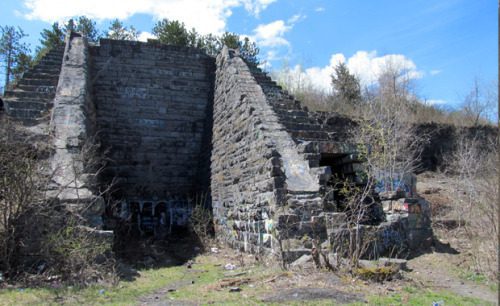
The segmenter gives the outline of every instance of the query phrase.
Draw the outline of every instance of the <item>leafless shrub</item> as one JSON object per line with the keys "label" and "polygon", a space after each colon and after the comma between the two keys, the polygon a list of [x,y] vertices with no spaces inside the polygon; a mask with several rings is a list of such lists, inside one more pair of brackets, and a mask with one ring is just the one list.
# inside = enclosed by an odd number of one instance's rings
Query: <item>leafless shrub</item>
{"label": "leafless shrub", "polygon": [[[49,170],[48,155],[39,149],[46,150],[46,146],[28,142],[20,136],[21,132],[16,124],[3,120],[0,135],[0,269],[7,278],[23,282],[31,281],[35,278],[43,282],[49,279],[83,285],[101,278],[112,270],[112,258],[104,251],[110,247],[108,239],[103,238],[100,232],[85,227],[84,210],[92,208],[86,207],[79,211],[71,211],[53,195],[49,196],[48,192],[53,173]],[[93,200],[87,205],[95,205]]]}
{"label": "leafless shrub", "polygon": [[463,136],[458,139],[455,152],[453,157],[451,170],[454,177],[454,192],[456,203],[453,208],[461,225],[465,231],[467,240],[470,244],[470,251],[472,255],[473,266],[474,272],[486,274],[494,280],[498,275],[497,265],[498,261],[498,239],[499,235],[498,220],[498,178],[500,174],[498,160],[498,140],[488,143],[488,150],[481,150],[480,140],[476,138],[467,138]]}
{"label": "leafless shrub", "polygon": [[11,271],[16,264],[17,256],[22,238],[20,235],[23,228],[23,218],[26,213],[33,212],[38,210],[39,200],[42,194],[42,187],[47,183],[47,178],[42,175],[36,160],[37,153],[35,148],[26,143],[17,141],[15,137],[16,129],[12,122],[4,121],[0,138],[0,266],[3,271]]}
{"label": "leafless shrub", "polygon": [[371,205],[377,205],[371,201],[373,201],[373,194],[374,178],[371,176],[366,176],[364,183],[365,184],[356,186],[353,182],[344,182],[340,193],[343,195],[346,215],[346,222],[348,233],[348,241],[344,247],[347,246],[345,251],[340,250],[341,254],[346,252],[346,256],[349,262],[349,266],[356,269],[359,265],[359,260],[365,255],[373,242],[373,238],[365,230],[363,224],[370,220],[371,216],[369,214]]}
{"label": "leafless shrub", "polygon": [[190,228],[199,240],[203,248],[206,248],[213,244],[214,231],[213,220],[213,215],[211,209],[207,205],[207,195],[208,194],[204,193],[200,195],[197,195],[189,201],[192,205],[191,209],[191,213],[189,217],[189,226]]}
{"label": "leafless shrub", "polygon": [[[427,139],[421,135],[417,135],[412,120],[410,107],[411,103],[411,84],[408,76],[403,70],[388,66],[386,72],[381,75],[377,92],[370,100],[366,101],[361,114],[362,118],[358,122],[358,128],[354,133],[353,138],[357,145],[357,159],[363,162],[363,169],[353,178],[338,181],[334,188],[342,196],[346,213],[348,235],[341,233],[340,245],[336,248],[343,248],[351,267],[358,268],[359,261],[363,256],[367,256],[368,250],[376,251],[374,245],[377,239],[367,223],[377,218],[377,212],[381,209],[375,201],[375,186],[377,181],[394,182],[399,177],[403,177],[414,172],[421,150],[422,143]],[[370,254],[376,258],[379,254]]]}
{"label": "leafless shrub", "polygon": [[113,271],[114,261],[113,257],[109,255],[110,245],[110,239],[105,236],[101,236],[100,232],[88,227],[82,226],[79,220],[70,215],[44,240],[45,251],[51,261],[48,265],[53,273],[62,275],[62,279],[67,282],[84,286],[106,278]]}

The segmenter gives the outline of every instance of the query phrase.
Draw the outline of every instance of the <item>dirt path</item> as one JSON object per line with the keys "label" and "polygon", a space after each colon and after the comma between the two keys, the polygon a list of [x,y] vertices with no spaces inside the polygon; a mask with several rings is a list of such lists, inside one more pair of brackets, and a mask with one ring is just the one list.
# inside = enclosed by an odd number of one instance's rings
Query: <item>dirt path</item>
{"label": "dirt path", "polygon": [[493,291],[485,285],[475,283],[471,281],[460,279],[457,275],[452,272],[457,255],[440,253],[431,253],[422,255],[408,262],[408,267],[412,270],[409,274],[410,278],[425,288],[436,290],[448,290],[462,296],[478,298],[498,305],[498,298],[497,293]]}

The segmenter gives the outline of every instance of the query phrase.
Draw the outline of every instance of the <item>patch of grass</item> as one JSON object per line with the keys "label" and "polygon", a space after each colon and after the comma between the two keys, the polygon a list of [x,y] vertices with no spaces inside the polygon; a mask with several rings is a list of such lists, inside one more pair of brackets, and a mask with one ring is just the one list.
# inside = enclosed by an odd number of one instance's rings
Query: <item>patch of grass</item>
{"label": "patch of grass", "polygon": [[460,273],[460,277],[463,279],[472,281],[476,283],[483,284],[488,282],[488,278],[484,275],[479,273],[472,272],[468,271],[470,272],[466,272]]}
{"label": "patch of grass", "polygon": [[[483,300],[475,298],[461,296],[449,291],[435,291],[410,287],[405,287],[402,292],[385,296],[368,296],[367,299],[369,305],[426,305],[424,306],[432,305],[433,302],[442,302],[442,305],[461,305],[465,306],[470,305],[470,306],[481,305],[495,305]],[[353,305],[367,305],[360,303],[350,304]]]}
{"label": "patch of grass", "polygon": [[70,287],[57,289],[37,288],[21,290],[17,289],[5,289],[0,291],[0,305],[59,305],[63,303],[69,305],[133,305],[137,304],[137,299],[144,295],[166,286],[170,283],[182,277],[185,266],[168,268],[154,269],[140,271],[140,276],[132,282],[122,281],[115,287],[100,285],[94,285],[87,288],[83,288]]}
{"label": "patch of grass", "polygon": [[491,283],[488,287],[491,291],[496,292],[498,292],[499,288],[498,287],[498,283]]}
{"label": "patch of grass", "polygon": [[[241,301],[244,300],[245,304],[263,304],[259,301],[259,297],[266,292],[268,292],[268,288],[263,281],[276,275],[281,273],[284,277],[288,277],[281,270],[257,265],[242,268],[235,271],[236,274],[241,273],[245,273],[237,276],[229,276],[231,272],[226,271],[219,265],[214,265],[214,258],[208,257],[202,257],[198,259],[198,264],[192,267],[199,273],[190,273],[190,279],[194,279],[194,283],[185,286],[174,292],[168,294],[168,298],[179,302],[186,301],[199,304],[232,305],[241,305]],[[241,292],[230,292],[231,285],[227,285],[228,280],[234,280],[236,284],[235,286],[240,288]]]}
{"label": "patch of grass", "polygon": [[[233,272],[224,270],[223,266],[227,263],[227,259],[211,255],[202,255],[197,257],[192,269],[182,266],[143,270],[139,271],[140,275],[133,281],[120,281],[117,286],[94,285],[87,288],[81,288],[71,287],[54,289],[46,288],[37,288],[21,290],[17,289],[8,289],[0,290],[0,305],[137,305],[139,299],[151,294],[162,288],[175,288],[176,290],[166,294],[166,300],[186,301],[205,304],[212,302],[219,305],[241,305],[241,300],[245,299],[249,303],[259,304],[258,298],[260,294],[268,291],[266,284],[262,281],[273,277],[283,272],[277,268],[268,268],[258,265],[254,265],[241,268]],[[251,278],[252,282],[239,285],[241,292],[229,292],[229,287],[222,288],[218,285],[223,279],[227,280],[229,278]],[[232,277],[230,273],[240,273],[246,271],[244,275]],[[164,294],[159,294],[159,303]]]}
{"label": "patch of grass", "polygon": [[498,291],[498,283],[495,281],[493,281],[483,274],[471,271],[460,269],[458,269],[458,268],[454,270],[455,274],[462,280],[471,281],[477,284],[487,286],[491,291],[496,292]]}

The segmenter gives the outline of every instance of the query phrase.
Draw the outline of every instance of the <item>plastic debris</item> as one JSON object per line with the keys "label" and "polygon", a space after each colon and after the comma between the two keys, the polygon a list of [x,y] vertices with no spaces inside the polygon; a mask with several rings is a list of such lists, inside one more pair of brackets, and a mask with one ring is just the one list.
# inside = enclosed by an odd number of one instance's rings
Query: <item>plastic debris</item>
{"label": "plastic debris", "polygon": [[226,270],[232,270],[236,269],[236,266],[230,263],[229,263],[225,265],[224,268]]}

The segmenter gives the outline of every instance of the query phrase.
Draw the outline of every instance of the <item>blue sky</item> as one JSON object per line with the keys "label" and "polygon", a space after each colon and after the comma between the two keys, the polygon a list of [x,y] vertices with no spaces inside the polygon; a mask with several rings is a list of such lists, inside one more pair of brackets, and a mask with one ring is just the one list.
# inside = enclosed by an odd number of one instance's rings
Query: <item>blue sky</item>
{"label": "blue sky", "polygon": [[293,1],[275,0],[90,0],[1,0],[0,24],[20,26],[29,36],[26,40],[34,50],[38,42],[40,31],[55,21],[63,21],[73,16],[86,15],[96,20],[103,30],[108,27],[111,19],[118,18],[142,31],[142,39],[148,38],[155,22],[160,18],[178,19],[202,33],[220,33],[226,30],[247,35],[258,43],[261,49],[261,57],[267,70],[279,70],[286,64],[291,72],[301,73],[316,87],[328,90],[332,67],[340,61],[346,62],[351,71],[357,74],[366,86],[374,81],[384,65],[390,62],[406,69],[416,85],[416,93],[423,99],[446,106],[457,106],[472,87],[474,78],[478,77],[484,84],[490,84],[498,79],[498,2],[491,0],[444,0],[438,1],[422,0],[402,1],[391,0],[365,1],[299,0]]}

